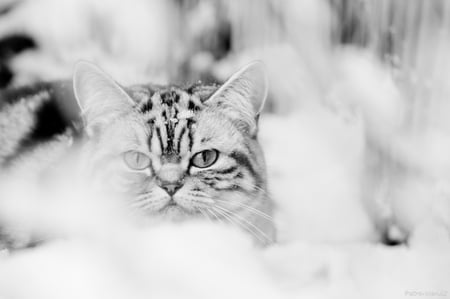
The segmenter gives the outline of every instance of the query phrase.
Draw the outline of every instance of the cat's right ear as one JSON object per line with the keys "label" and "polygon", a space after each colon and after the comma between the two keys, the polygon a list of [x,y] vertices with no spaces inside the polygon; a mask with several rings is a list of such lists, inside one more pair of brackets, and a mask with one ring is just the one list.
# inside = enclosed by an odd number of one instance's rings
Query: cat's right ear
{"label": "cat's right ear", "polygon": [[134,102],[130,97],[112,78],[99,68],[92,63],[81,61],[76,64],[73,77],[73,84],[74,94],[78,103],[86,127],[86,131],[89,135],[108,124],[120,115],[132,109]]}

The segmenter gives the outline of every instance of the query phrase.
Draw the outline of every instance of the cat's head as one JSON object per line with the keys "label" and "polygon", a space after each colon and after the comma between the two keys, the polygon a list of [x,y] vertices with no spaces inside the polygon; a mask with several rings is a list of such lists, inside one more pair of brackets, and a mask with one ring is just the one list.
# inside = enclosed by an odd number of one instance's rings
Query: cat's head
{"label": "cat's head", "polygon": [[264,160],[257,138],[257,122],[267,94],[266,76],[261,63],[255,62],[241,69],[220,87],[199,85],[186,89],[172,86],[160,87],[139,86],[124,89],[97,67],[89,63],[81,62],[76,67],[74,75],[74,92],[81,108],[87,137],[89,164],[98,178],[108,187],[128,195],[132,200],[132,205],[145,213],[176,216],[185,215],[191,216],[195,215],[222,219],[233,218],[229,213],[238,212],[246,219],[259,216],[257,210],[267,213],[266,181]]}

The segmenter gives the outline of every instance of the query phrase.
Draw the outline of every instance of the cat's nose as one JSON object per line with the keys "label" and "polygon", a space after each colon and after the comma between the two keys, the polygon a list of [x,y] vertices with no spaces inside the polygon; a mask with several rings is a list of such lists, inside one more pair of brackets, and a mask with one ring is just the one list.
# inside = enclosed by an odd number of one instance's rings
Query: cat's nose
{"label": "cat's nose", "polygon": [[171,184],[166,184],[162,183],[164,184],[160,184],[160,187],[164,189],[170,196],[173,196],[182,186],[182,184],[175,184],[169,183]]}
{"label": "cat's nose", "polygon": [[167,192],[171,196],[174,194],[182,187],[184,179],[184,174],[183,170],[179,164],[168,163],[163,165],[159,171],[157,172],[156,179],[157,184]]}

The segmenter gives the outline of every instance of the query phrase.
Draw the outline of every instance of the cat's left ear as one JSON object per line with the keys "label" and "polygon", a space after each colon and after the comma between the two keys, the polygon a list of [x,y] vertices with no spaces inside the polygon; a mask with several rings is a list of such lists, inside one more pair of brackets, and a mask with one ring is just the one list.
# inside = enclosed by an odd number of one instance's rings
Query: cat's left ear
{"label": "cat's left ear", "polygon": [[257,129],[257,119],[263,108],[268,92],[268,81],[266,72],[263,63],[259,61],[255,61],[245,66],[234,74],[207,100],[207,104],[216,106],[226,110],[227,115],[238,121],[244,129],[247,129],[250,134],[255,134]]}
{"label": "cat's left ear", "polygon": [[122,114],[131,111],[134,104],[134,102],[126,92],[108,75],[92,63],[81,61],[76,64],[73,77],[73,85],[74,93],[86,125],[86,130],[89,135],[111,123],[115,119]]}

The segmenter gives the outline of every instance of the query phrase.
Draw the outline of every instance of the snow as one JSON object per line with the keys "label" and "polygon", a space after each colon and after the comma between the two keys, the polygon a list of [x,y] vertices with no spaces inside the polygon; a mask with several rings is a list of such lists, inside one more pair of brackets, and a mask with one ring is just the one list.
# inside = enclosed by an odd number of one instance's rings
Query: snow
{"label": "snow", "polygon": [[[254,47],[255,35],[246,49],[246,41],[237,44],[242,47],[218,62],[208,61],[217,77],[224,78],[250,60],[258,58],[266,62],[271,86],[269,103],[271,112],[261,115],[260,139],[266,155],[271,193],[277,204],[275,219],[279,232],[279,243],[266,249],[255,248],[244,233],[209,221],[139,227],[116,201],[92,195],[70,176],[60,175],[44,184],[2,179],[0,215],[18,230],[33,231],[36,235],[59,237],[54,241],[33,249],[0,255],[0,298],[346,298],[450,297],[450,205],[448,124],[445,99],[449,85],[437,75],[432,83],[438,84],[430,109],[433,121],[418,128],[407,119],[414,107],[409,98],[410,92],[392,76],[392,71],[368,50],[337,46],[328,41],[333,18],[325,2],[313,0],[287,0],[275,7],[290,25],[286,36],[274,42],[270,36],[260,35],[264,47]],[[10,14],[0,17],[0,37],[12,32],[27,32],[37,39],[40,49],[20,55],[11,62],[18,75],[15,83],[70,77],[74,61],[84,59],[96,62],[122,84],[152,81],[165,83],[179,66],[177,59],[183,56],[175,9],[169,1],[29,0],[21,2]],[[410,237],[408,245],[388,247],[377,242],[380,237],[380,220],[395,220],[399,230]],[[211,28],[208,3],[199,12]],[[447,74],[449,68],[442,62],[435,74]],[[245,21],[234,24],[241,29],[244,40],[247,25]],[[242,7],[228,3],[228,14]],[[193,22],[190,30],[203,30],[201,24]],[[274,27],[270,20],[261,18],[266,27]],[[389,165],[384,159],[394,159],[399,164]],[[367,166],[375,155],[374,169]],[[237,14],[247,20],[244,10]]]}

